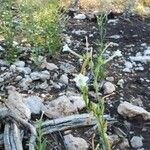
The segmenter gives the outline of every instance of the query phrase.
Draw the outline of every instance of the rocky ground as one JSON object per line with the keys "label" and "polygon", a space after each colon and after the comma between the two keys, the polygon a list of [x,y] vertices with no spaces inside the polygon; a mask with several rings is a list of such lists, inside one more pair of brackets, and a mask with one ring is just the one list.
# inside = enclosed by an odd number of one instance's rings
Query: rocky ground
{"label": "rocky ground", "polygon": [[[33,63],[32,59],[26,55],[31,51],[30,45],[26,45],[24,53],[19,60],[9,65],[5,62],[3,58],[0,59],[0,110],[6,109],[23,118],[33,124],[35,120],[40,118],[41,111],[44,111],[44,120],[59,118],[75,114],[81,114],[87,112],[79,90],[75,85],[74,79],[75,75],[79,73],[82,63],[77,57],[67,52],[63,52],[66,46],[79,54],[84,54],[86,50],[85,45],[86,43],[85,36],[88,36],[89,47],[93,47],[94,54],[96,54],[98,47],[98,42],[99,32],[96,20],[91,14],[78,12],[74,17],[69,19],[63,34],[64,40],[65,42],[60,55],[52,56],[43,56],[39,57],[41,64],[41,68],[37,68]],[[113,59],[106,67],[107,72],[107,76],[102,85],[102,93],[106,96],[105,101],[106,109],[105,113],[110,115],[115,121],[108,121],[108,134],[113,145],[114,150],[120,149],[121,150],[129,149],[142,150],[149,150],[150,136],[150,52],[150,18],[145,19],[137,15],[132,14],[129,18],[124,18],[123,16],[111,14],[106,24],[106,43],[112,42],[111,47],[108,48],[105,53],[105,57],[108,58],[117,50],[121,51],[122,57]],[[66,131],[58,132],[45,135],[48,140],[47,149],[78,149],[82,150],[87,149],[92,149],[92,139],[94,139],[94,133],[96,133],[92,127],[75,128],[71,128]],[[24,143],[24,148],[28,148],[27,141],[28,134],[25,130]],[[0,133],[3,133],[4,126],[7,121],[3,121],[0,125]],[[1,40],[0,52],[6,51]],[[91,90],[89,93],[93,100],[93,91]],[[0,137],[0,146],[3,141]],[[94,141],[97,143],[97,135]]]}

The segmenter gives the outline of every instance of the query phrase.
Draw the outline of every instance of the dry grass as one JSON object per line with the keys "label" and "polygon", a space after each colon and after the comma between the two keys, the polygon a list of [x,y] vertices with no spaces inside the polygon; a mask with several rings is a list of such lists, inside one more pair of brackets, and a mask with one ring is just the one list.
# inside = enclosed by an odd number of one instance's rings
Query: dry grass
{"label": "dry grass", "polygon": [[[129,7],[130,11],[135,11],[135,12],[140,14],[143,15],[150,14],[150,0],[80,0],[80,2],[79,7],[84,10],[101,11],[101,12],[104,11],[108,11],[112,10],[116,12],[121,12]],[[63,1],[63,5],[66,6],[70,5],[70,4],[72,0],[61,0]]]}

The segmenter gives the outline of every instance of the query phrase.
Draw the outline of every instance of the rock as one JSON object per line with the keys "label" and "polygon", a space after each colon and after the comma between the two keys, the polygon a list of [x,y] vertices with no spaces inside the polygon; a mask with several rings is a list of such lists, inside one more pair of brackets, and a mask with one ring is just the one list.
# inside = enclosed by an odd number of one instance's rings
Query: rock
{"label": "rock", "polygon": [[116,39],[120,39],[122,37],[119,35],[111,35],[113,36],[109,36],[109,38]]}
{"label": "rock", "polygon": [[69,95],[71,96],[67,95],[69,96],[62,95],[64,96],[61,96],[56,99],[49,102],[45,103],[45,107],[44,105],[43,110],[44,111],[46,116],[50,118],[58,118],[69,115],[73,113],[77,112],[85,107],[85,104],[81,96],[77,95],[76,96],[72,95],[73,96]]}
{"label": "rock", "polygon": [[33,81],[41,79],[40,78],[40,73],[38,72],[32,72],[30,75],[30,76]]}
{"label": "rock", "polygon": [[123,117],[127,117],[132,118],[137,116],[141,116],[144,120],[150,120],[150,112],[147,111],[141,107],[133,105],[131,103],[124,101],[126,102],[124,102],[119,105],[117,110],[119,114],[123,116]]}
{"label": "rock", "polygon": [[46,81],[44,80],[49,80],[50,78],[50,73],[46,70],[44,71],[42,71],[40,76],[41,80]]}
{"label": "rock", "polygon": [[66,73],[70,73],[70,74],[75,72],[75,67],[72,65],[68,63],[62,62],[61,61],[60,69],[64,71]]}
{"label": "rock", "polygon": [[17,61],[13,64],[17,67],[24,67],[25,66],[25,62],[23,61]]}
{"label": "rock", "polygon": [[4,80],[3,78],[0,78],[0,83],[5,81]]}
{"label": "rock", "polygon": [[22,79],[19,84],[21,88],[22,86],[23,90],[28,90],[29,87],[32,81],[32,79],[27,75],[28,76],[24,76],[26,77]]}
{"label": "rock", "polygon": [[39,114],[40,113],[42,109],[43,103],[42,103],[43,101],[40,97],[36,96],[30,96],[28,97],[23,99],[23,101],[29,109],[30,109],[31,113],[35,114]]}
{"label": "rock", "polygon": [[31,69],[28,67],[18,67],[15,69],[21,73],[23,73],[27,75],[31,73]]}
{"label": "rock", "polygon": [[15,80],[15,81],[19,81],[24,77],[20,76],[17,76]]}
{"label": "rock", "polygon": [[11,113],[16,115],[17,116],[22,118],[28,120],[31,118],[31,112],[29,108],[23,103],[23,99],[21,94],[16,91],[15,92],[15,88],[7,87],[9,88],[8,93],[8,95],[9,93],[8,98],[5,102],[7,106],[11,112]]}
{"label": "rock", "polygon": [[47,81],[44,81],[43,83],[39,85],[39,88],[42,89],[47,89],[48,87]]}
{"label": "rock", "polygon": [[120,139],[118,135],[113,135],[115,134],[111,135],[108,136],[109,142],[111,146],[112,147],[120,142]]}
{"label": "rock", "polygon": [[114,77],[106,77],[106,80],[110,82],[114,82]]}
{"label": "rock", "polygon": [[103,86],[104,92],[104,94],[110,94],[114,92],[116,90],[115,85],[110,82],[106,82],[106,84],[105,82]]}
{"label": "rock", "polygon": [[1,45],[0,48],[0,52],[4,52],[5,50]]}
{"label": "rock", "polygon": [[133,136],[131,140],[130,141],[132,147],[135,148],[141,148],[143,145],[143,141],[142,143],[143,138],[138,136]]}
{"label": "rock", "polygon": [[124,87],[124,83],[125,83],[123,79],[119,79],[121,80],[118,80],[117,85],[121,87],[122,89]]}
{"label": "rock", "polygon": [[46,65],[46,69],[50,70],[48,71],[56,70],[59,68],[53,63],[47,63]]}
{"label": "rock", "polygon": [[78,137],[75,137],[71,134],[66,135],[64,137],[64,141],[66,145],[66,149],[69,150],[88,150],[89,146],[87,142],[82,138]]}
{"label": "rock", "polygon": [[65,84],[68,85],[69,80],[67,74],[63,74],[63,76],[62,74],[59,80],[60,82]]}
{"label": "rock", "polygon": [[119,145],[120,150],[129,150],[130,146],[129,142],[127,138],[123,138],[121,143]]}
{"label": "rock", "polygon": [[86,15],[84,14],[78,14],[74,16],[74,19],[82,20],[86,19]]}
{"label": "rock", "polygon": [[38,80],[40,79],[44,81],[50,79],[50,74],[46,69],[45,71],[39,72],[33,72],[30,74],[31,78],[33,81]]}

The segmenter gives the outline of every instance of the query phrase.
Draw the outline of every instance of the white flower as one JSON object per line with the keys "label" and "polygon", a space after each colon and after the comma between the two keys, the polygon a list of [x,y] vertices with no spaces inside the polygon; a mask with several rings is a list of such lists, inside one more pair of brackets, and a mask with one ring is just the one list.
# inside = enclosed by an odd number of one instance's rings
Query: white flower
{"label": "white flower", "polygon": [[113,58],[117,57],[121,57],[122,55],[120,50],[116,50],[118,51],[115,51],[113,55],[109,57],[106,61],[106,63],[113,59]]}
{"label": "white flower", "polygon": [[83,75],[84,74],[79,73],[81,74],[77,75],[76,76],[74,79],[75,83],[76,81],[76,85],[77,87],[86,86],[87,85],[87,81],[90,79],[88,77]]}

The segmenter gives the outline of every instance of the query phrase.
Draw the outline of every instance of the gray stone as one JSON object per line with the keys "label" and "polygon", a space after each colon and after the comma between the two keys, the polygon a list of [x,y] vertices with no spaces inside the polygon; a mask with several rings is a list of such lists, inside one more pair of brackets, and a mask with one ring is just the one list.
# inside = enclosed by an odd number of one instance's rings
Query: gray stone
{"label": "gray stone", "polygon": [[130,142],[131,142],[131,146],[134,148],[141,148],[143,145],[143,141],[142,143],[143,138],[138,136],[133,136]]}
{"label": "gray stone", "polygon": [[39,88],[42,89],[47,89],[48,87],[47,81],[44,81],[43,83],[39,85]]}
{"label": "gray stone", "polygon": [[46,69],[51,70],[49,71],[55,70],[59,69],[58,68],[54,63],[47,63],[46,65]]}
{"label": "gray stone", "polygon": [[60,66],[60,69],[64,71],[66,73],[71,73],[75,72],[75,67],[72,65],[71,64],[62,62]]}
{"label": "gray stone", "polygon": [[22,86],[23,90],[28,90],[30,85],[32,81],[32,79],[28,76],[27,76],[21,80],[19,84],[21,88]]}
{"label": "gray stone", "polygon": [[64,137],[64,141],[66,145],[66,149],[69,150],[88,150],[89,146],[87,142],[82,138],[78,137],[75,137],[71,134],[66,135]]}
{"label": "gray stone", "polygon": [[49,80],[50,78],[50,74],[47,70],[43,70],[45,71],[42,71],[40,76],[41,80],[46,81],[44,80]]}
{"label": "gray stone", "polygon": [[78,14],[74,16],[75,19],[82,20],[86,19],[86,15],[84,14]]}
{"label": "gray stone", "polygon": [[68,85],[69,80],[67,74],[63,74],[63,76],[62,74],[59,80],[60,82],[65,84]]}
{"label": "gray stone", "polygon": [[40,75],[42,75],[38,72],[32,72],[30,75],[30,76],[33,81],[38,80],[40,79]]}
{"label": "gray stone", "polygon": [[18,67],[16,68],[18,72],[19,71],[21,73],[23,73],[27,75],[31,73],[31,69],[28,67]]}
{"label": "gray stone", "polygon": [[116,90],[115,85],[110,82],[106,82],[106,84],[105,82],[103,86],[104,92],[104,94],[110,94],[114,92]]}
{"label": "gray stone", "polygon": [[25,62],[23,61],[17,61],[13,64],[17,67],[24,67],[25,66]]}
{"label": "gray stone", "polygon": [[43,103],[42,103],[43,101],[40,97],[36,96],[30,96],[28,97],[23,99],[23,101],[29,109],[30,109],[31,113],[35,114],[39,114],[40,113],[42,109]]}
{"label": "gray stone", "polygon": [[114,81],[114,77],[106,77],[106,80],[110,82],[113,82]]}

